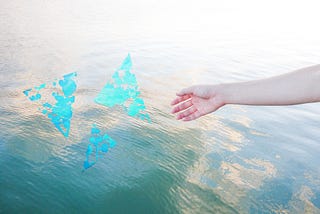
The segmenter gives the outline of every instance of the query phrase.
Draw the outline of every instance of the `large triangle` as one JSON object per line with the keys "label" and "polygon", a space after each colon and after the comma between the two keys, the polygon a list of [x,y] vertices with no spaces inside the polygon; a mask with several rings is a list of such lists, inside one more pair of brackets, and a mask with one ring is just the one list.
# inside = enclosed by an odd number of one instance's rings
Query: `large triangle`
{"label": "large triangle", "polygon": [[54,81],[50,83],[44,83],[38,86],[28,89],[22,92],[29,98],[30,101],[39,103],[42,105],[39,108],[40,111],[49,118],[54,125],[64,137],[68,137],[70,129],[70,125],[72,116],[72,105],[75,101],[75,96],[73,95],[76,90],[76,84],[73,79],[77,76],[76,72],[64,75],[62,79]]}
{"label": "large triangle", "polygon": [[115,72],[112,76],[112,80],[108,82],[100,92],[95,99],[96,104],[97,103],[108,107],[112,107],[118,105],[122,106],[129,116],[135,117],[146,121],[151,122],[151,119],[149,115],[145,110],[146,108],[143,100],[140,96],[140,92],[135,75],[131,73],[132,63],[131,58],[129,53],[125,59],[122,64]]}

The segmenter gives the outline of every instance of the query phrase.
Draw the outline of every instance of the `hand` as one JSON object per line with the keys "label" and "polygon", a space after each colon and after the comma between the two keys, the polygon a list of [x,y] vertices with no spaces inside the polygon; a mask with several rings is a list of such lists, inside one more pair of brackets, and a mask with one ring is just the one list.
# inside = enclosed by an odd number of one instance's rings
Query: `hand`
{"label": "hand", "polygon": [[196,85],[188,88],[183,89],[181,92],[177,93],[177,98],[172,101],[171,105],[174,106],[171,113],[177,113],[177,120],[189,121],[194,120],[200,117],[215,111],[224,105],[224,103],[218,89],[220,87],[217,85]]}

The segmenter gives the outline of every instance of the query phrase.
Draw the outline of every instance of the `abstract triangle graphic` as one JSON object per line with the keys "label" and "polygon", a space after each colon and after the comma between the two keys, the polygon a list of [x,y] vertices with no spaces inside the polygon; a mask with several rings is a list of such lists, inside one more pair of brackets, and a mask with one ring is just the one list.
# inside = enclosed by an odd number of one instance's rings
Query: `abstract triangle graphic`
{"label": "abstract triangle graphic", "polygon": [[[41,103],[41,107],[39,107],[43,114],[47,116],[58,130],[65,136],[63,137],[68,137],[70,129],[70,125],[72,116],[72,105],[75,101],[75,97],[73,94],[76,90],[76,82],[72,79],[78,75],[74,72],[63,76],[63,79],[52,82],[52,87],[48,87],[49,84],[44,83],[40,85],[33,88],[28,89],[22,92],[29,98],[30,101],[37,102]],[[45,100],[50,99],[50,94],[41,95],[45,93],[44,89],[48,90],[52,88],[54,90],[51,94],[51,99],[54,98],[51,103]]]}
{"label": "abstract triangle graphic", "polygon": [[132,62],[129,54],[125,59],[122,64],[115,72],[112,77],[112,80],[108,82],[100,92],[95,99],[96,104],[97,103],[108,107],[112,107],[118,105],[122,106],[129,116],[135,117],[146,121],[151,122],[151,119],[148,113],[144,112],[146,108],[143,99],[139,97],[140,93],[135,75],[131,72]]}
{"label": "abstract triangle graphic", "polygon": [[[95,124],[93,124],[91,131],[91,136],[89,142],[86,153],[86,158],[83,165],[84,170],[85,170],[91,167],[97,162],[101,155],[100,156],[101,151],[103,153],[107,153],[111,147],[112,149],[116,144],[116,143],[110,136],[106,134],[102,135],[100,129],[97,128]],[[93,158],[94,160],[92,161],[89,160]]]}

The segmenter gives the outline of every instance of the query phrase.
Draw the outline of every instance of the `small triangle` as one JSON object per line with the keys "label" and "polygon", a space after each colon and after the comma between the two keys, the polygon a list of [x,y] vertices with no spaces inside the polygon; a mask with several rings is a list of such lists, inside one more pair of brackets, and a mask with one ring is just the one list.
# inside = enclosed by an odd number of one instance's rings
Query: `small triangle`
{"label": "small triangle", "polygon": [[[76,84],[73,78],[77,76],[76,72],[64,75],[62,79],[53,81],[50,87],[48,83],[44,83],[38,86],[28,89],[22,92],[33,102],[37,102],[41,104],[41,108],[38,109],[49,118],[54,125],[64,136],[64,137],[68,137],[70,129],[70,125],[72,116],[72,105],[75,101],[75,96],[73,95],[76,90]],[[44,88],[46,91],[53,88],[54,92],[44,94]],[[46,101],[50,99],[53,101]]]}
{"label": "small triangle", "polygon": [[115,72],[112,76],[112,80],[108,82],[100,92],[95,99],[95,102],[101,105],[109,107],[113,107],[117,105],[122,106],[129,116],[135,117],[146,121],[151,122],[151,119],[148,113],[145,112],[146,106],[145,108],[144,100],[140,97],[140,93],[139,89],[135,75],[131,73],[132,63],[131,58],[129,53],[125,59],[122,64]]}
{"label": "small triangle", "polygon": [[97,125],[93,124],[91,131],[91,135],[89,139],[89,143],[87,147],[86,156],[86,158],[83,165],[83,170],[85,170],[91,167],[96,164],[96,163],[101,156],[101,153],[107,153],[112,147],[113,149],[116,144],[116,140],[115,142],[108,134],[102,134],[100,129],[95,126]]}

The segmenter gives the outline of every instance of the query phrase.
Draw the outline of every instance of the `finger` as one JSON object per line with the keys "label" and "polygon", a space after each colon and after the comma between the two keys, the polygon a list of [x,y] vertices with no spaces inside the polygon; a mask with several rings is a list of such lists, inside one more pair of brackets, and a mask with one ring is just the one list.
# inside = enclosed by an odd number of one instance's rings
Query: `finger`
{"label": "finger", "polygon": [[173,108],[172,113],[176,113],[184,110],[192,106],[193,104],[191,100],[184,102],[183,103],[178,105]]}
{"label": "finger", "polygon": [[185,96],[175,98],[171,103],[171,105],[175,105],[188,99],[191,98],[191,95],[183,95]]}
{"label": "finger", "polygon": [[195,111],[194,113],[187,116],[182,119],[184,121],[191,121],[196,119],[202,116],[199,111]]}
{"label": "finger", "polygon": [[182,96],[188,94],[193,94],[195,87],[194,86],[190,86],[192,87],[185,88],[181,90],[181,91],[177,93],[177,96]]}
{"label": "finger", "polygon": [[181,113],[177,115],[177,119],[179,120],[184,118],[192,114],[198,110],[193,106],[190,107],[190,108]]}

